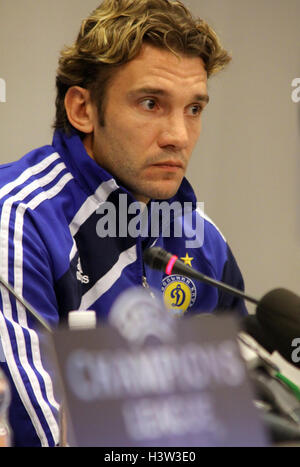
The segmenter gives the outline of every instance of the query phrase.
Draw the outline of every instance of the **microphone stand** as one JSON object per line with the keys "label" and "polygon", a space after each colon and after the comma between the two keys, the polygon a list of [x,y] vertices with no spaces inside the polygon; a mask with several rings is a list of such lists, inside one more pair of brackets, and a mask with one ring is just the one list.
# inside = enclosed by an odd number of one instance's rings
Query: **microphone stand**
{"label": "microphone stand", "polygon": [[[26,301],[23,297],[19,296],[12,286],[0,276],[0,282],[9,293],[13,295],[16,300],[25,307],[25,308],[30,314],[36,318],[36,319],[41,325],[49,334],[53,334],[53,330],[40,314]],[[62,401],[60,405],[59,414],[59,447],[67,447],[67,430],[66,415],[64,407],[64,402]]]}
{"label": "microphone stand", "polygon": [[161,270],[168,275],[173,274],[181,274],[200,281],[229,293],[229,294],[237,296],[246,300],[256,305],[259,305],[260,301],[240,290],[225,283],[216,280],[199,272],[192,268],[187,266],[174,255],[172,255],[159,247],[152,247],[144,251],[144,260],[147,265],[154,269]]}
{"label": "microphone stand", "polygon": [[53,331],[52,329],[40,314],[22,297],[18,295],[11,285],[7,282],[0,276],[0,282],[15,298],[18,302],[22,304],[29,313],[34,316],[37,320],[47,332],[52,333]]}

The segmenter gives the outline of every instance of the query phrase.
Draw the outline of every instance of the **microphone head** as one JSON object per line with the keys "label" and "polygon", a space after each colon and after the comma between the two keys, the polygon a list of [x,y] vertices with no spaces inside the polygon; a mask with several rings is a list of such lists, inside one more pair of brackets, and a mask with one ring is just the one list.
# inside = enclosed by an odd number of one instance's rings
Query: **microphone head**
{"label": "microphone head", "polygon": [[164,270],[165,267],[172,256],[171,254],[167,252],[163,249],[159,247],[154,247],[146,249],[143,255],[144,262],[153,269]]}
{"label": "microphone head", "polygon": [[276,346],[274,342],[270,337],[265,331],[257,319],[256,315],[248,315],[241,318],[241,329],[249,335],[260,345],[268,352],[271,354],[276,350]]}
{"label": "microphone head", "polygon": [[260,301],[257,307],[256,314],[258,321],[261,325],[265,333],[270,336],[272,340],[276,345],[275,349],[289,362],[294,365],[300,368],[300,362],[295,362],[292,358],[292,354],[294,349],[293,344],[294,339],[300,338],[300,297],[292,292],[282,288],[281,288],[270,291]]}

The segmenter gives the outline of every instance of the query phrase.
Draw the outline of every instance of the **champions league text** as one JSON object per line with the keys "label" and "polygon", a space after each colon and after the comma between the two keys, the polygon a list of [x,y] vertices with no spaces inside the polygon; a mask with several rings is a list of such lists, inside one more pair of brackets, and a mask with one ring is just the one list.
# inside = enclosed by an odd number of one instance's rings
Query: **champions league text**
{"label": "champions league text", "polygon": [[246,379],[245,370],[238,356],[235,343],[229,340],[215,345],[209,344],[201,346],[195,342],[175,347],[170,346],[146,348],[137,353],[128,350],[95,352],[83,350],[74,351],[69,357],[66,366],[66,372],[70,389],[77,398],[90,403],[101,400],[111,403],[115,400],[121,400],[121,413],[127,435],[135,442],[146,440],[150,441],[165,436],[187,436],[200,433],[204,436],[214,435],[225,436],[226,428],[216,415],[214,402],[209,390],[212,384],[218,383],[232,388],[237,387]]}

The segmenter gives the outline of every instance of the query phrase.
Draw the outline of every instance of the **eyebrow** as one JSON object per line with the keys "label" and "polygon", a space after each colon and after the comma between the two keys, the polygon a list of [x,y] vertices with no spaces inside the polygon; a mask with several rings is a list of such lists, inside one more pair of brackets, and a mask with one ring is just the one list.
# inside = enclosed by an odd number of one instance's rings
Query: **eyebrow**
{"label": "eyebrow", "polygon": [[[148,94],[162,96],[169,96],[170,94],[166,91],[162,89],[158,88],[143,87],[129,92],[129,96],[132,97],[142,94]],[[210,99],[208,95],[206,94],[195,94],[191,100],[195,101],[208,103]]]}

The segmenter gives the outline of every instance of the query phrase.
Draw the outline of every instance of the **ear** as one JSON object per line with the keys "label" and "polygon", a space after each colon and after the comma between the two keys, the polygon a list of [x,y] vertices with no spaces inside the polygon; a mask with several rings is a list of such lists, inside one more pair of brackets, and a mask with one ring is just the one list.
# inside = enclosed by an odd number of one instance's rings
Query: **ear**
{"label": "ear", "polygon": [[94,128],[94,113],[93,108],[90,97],[90,92],[86,89],[82,88],[78,86],[71,86],[68,90],[65,96],[64,102],[67,115],[69,122],[78,130],[84,133],[89,134],[93,132]]}

